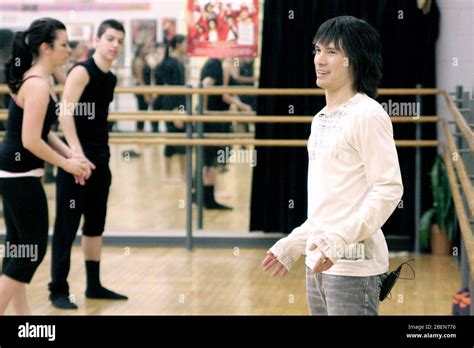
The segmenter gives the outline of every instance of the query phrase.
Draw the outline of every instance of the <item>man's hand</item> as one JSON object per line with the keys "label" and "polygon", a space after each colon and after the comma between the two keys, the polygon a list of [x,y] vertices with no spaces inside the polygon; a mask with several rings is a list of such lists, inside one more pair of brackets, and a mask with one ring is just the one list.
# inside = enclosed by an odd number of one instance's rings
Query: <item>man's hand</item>
{"label": "man's hand", "polygon": [[277,276],[281,275],[282,276],[287,275],[288,271],[284,265],[279,261],[278,260],[271,251],[267,251],[267,255],[263,261],[262,263],[262,267],[264,272],[268,271],[270,269],[276,264],[276,267],[272,273],[272,276]]}
{"label": "man's hand", "polygon": [[[333,266],[333,265],[332,261],[328,258],[321,252],[322,257],[318,259],[315,265],[312,270],[313,273],[323,272],[327,270]],[[313,243],[309,248],[310,251],[314,251],[317,249],[317,245]]]}

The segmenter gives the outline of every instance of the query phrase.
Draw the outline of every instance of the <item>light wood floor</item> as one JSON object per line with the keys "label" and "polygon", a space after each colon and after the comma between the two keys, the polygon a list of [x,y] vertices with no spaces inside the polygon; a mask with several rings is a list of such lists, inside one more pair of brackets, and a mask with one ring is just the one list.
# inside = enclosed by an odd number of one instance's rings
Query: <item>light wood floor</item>
{"label": "light wood floor", "polygon": [[[129,300],[119,302],[95,300],[86,300],[84,296],[85,282],[83,258],[79,247],[74,247],[71,271],[69,279],[71,290],[79,307],[78,311],[63,311],[55,309],[48,302],[47,284],[49,280],[50,249],[27,291],[31,309],[35,315],[118,315],[123,314],[172,315],[307,315],[305,292],[304,262],[300,260],[295,268],[284,278],[273,278],[268,274],[261,271],[260,263],[266,251],[262,249],[196,249],[192,253],[180,248],[133,248],[105,247],[103,251],[102,271],[102,284],[129,296]],[[413,263],[416,273],[416,280],[399,280],[392,292],[392,299],[385,300],[381,305],[380,313],[386,315],[449,315],[451,311],[451,296],[458,290],[460,282],[458,268],[452,257],[417,256]],[[391,257],[391,271],[401,262],[409,259],[409,255]],[[406,269],[402,276],[410,279],[411,273]],[[10,308],[6,314],[12,314]]]}

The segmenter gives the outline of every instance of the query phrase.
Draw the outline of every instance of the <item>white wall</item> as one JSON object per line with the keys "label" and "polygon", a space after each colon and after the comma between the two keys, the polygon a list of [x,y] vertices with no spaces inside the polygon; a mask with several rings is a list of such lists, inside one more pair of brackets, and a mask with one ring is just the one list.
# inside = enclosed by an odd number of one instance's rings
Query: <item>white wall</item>
{"label": "white wall", "polygon": [[[135,1],[131,0],[99,0],[97,1],[83,1],[82,3],[90,3],[99,4],[103,3],[122,4],[150,4],[150,10],[137,10],[103,11],[47,11],[35,12],[25,11],[17,12],[5,11],[0,14],[0,27],[18,30],[25,29],[32,21],[41,17],[52,17],[61,20],[66,26],[69,24],[93,24],[94,36],[99,25],[104,19],[113,18],[125,22],[126,38],[124,45],[125,61],[125,65],[129,66],[132,58],[131,43],[131,30],[130,23],[132,19],[158,19],[157,37],[160,42],[162,38],[161,27],[162,23],[161,19],[165,17],[177,18],[177,31],[180,33],[186,33],[186,21],[185,16],[186,4],[186,0],[161,0],[143,1],[139,0]],[[25,0],[15,1],[1,1],[4,3],[54,4],[58,1],[51,0],[29,1]],[[64,3],[68,1],[60,1]]]}
{"label": "white wall", "polygon": [[[456,85],[462,85],[465,91],[473,92],[474,88],[474,0],[437,0],[441,15],[440,22],[440,35],[438,39],[436,51],[436,73],[437,87],[448,92],[454,92]],[[443,98],[438,95],[437,106],[437,111],[439,115],[449,115]],[[454,66],[457,61],[458,66]],[[443,132],[439,132],[440,137]]]}

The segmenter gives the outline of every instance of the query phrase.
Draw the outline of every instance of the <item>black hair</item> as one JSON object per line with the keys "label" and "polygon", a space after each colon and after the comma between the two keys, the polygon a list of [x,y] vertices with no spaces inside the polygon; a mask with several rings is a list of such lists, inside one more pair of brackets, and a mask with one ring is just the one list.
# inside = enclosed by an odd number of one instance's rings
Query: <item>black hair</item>
{"label": "black hair", "polygon": [[99,38],[104,34],[107,29],[111,28],[124,33],[125,35],[125,30],[122,24],[118,21],[114,19],[109,19],[104,21],[99,25],[99,27],[97,33],[97,37]]}
{"label": "black hair", "polygon": [[178,44],[180,44],[186,40],[186,36],[180,34],[176,34],[171,41],[170,44],[173,49],[175,49]]}
{"label": "black hair", "polygon": [[168,58],[169,56],[169,47],[175,49],[178,44],[180,44],[186,40],[186,36],[180,34],[176,34],[167,44],[165,54],[165,58]]}
{"label": "black hair", "polygon": [[75,49],[79,44],[79,41],[73,40],[74,41],[69,41],[69,43],[68,43],[71,49]]}
{"label": "black hair", "polygon": [[377,95],[377,87],[382,77],[382,67],[381,44],[379,34],[370,24],[363,20],[350,16],[340,16],[325,21],[319,28],[313,40],[313,45],[319,43],[323,45],[328,45],[333,43],[338,50],[343,50],[348,57],[350,70],[353,81],[353,87],[355,91],[363,93],[374,99]]}
{"label": "black hair", "polygon": [[32,22],[30,26],[26,31],[20,32],[16,32],[13,40],[12,49],[12,54],[6,65],[6,81],[12,93],[16,93],[20,86],[25,72],[31,68],[34,59],[38,58],[39,52],[39,48],[42,43],[46,43],[52,48],[56,39],[58,30],[66,30],[65,24],[53,18],[42,18]]}

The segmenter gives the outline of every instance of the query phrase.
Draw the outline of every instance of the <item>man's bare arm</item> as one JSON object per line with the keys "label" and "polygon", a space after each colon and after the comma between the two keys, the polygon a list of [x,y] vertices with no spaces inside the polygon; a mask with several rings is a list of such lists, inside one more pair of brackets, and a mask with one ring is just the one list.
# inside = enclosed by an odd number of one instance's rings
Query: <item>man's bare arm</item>
{"label": "man's bare arm", "polygon": [[81,66],[77,66],[71,70],[68,76],[65,84],[61,102],[61,107],[59,120],[66,139],[72,151],[76,152],[83,153],[82,147],[78,138],[74,121],[73,116],[74,107],[79,100],[85,88],[89,81],[89,76],[86,69]]}

